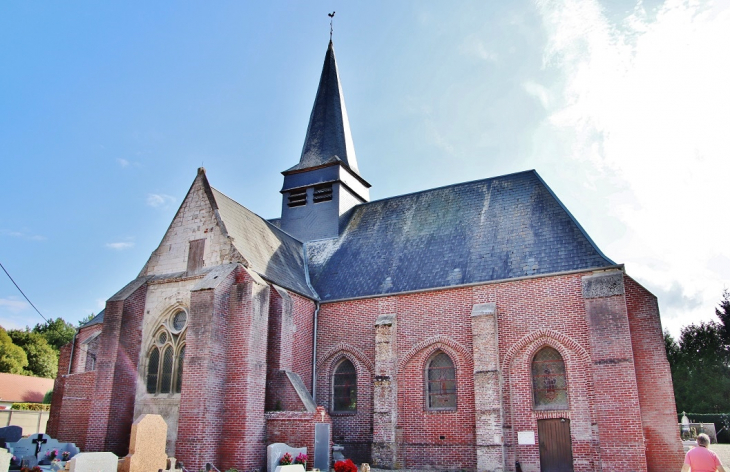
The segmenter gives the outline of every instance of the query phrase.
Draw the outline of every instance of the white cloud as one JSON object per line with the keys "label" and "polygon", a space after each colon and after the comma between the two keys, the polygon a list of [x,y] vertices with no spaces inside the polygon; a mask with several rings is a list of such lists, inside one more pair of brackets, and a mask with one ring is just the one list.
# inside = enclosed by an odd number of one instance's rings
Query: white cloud
{"label": "white cloud", "polygon": [[627,271],[659,294],[664,325],[676,333],[681,325],[714,318],[714,307],[720,300],[723,288],[730,285],[727,270],[718,270],[719,261],[730,260],[727,236],[730,226],[724,212],[727,200],[727,178],[730,174],[730,142],[727,138],[730,115],[730,61],[725,60],[730,39],[730,2],[667,0],[649,20],[640,5],[620,24],[609,22],[597,0],[537,0],[537,5],[549,38],[544,57],[545,68],[558,70],[564,81],[553,91],[558,96],[550,109],[549,125],[562,137],[567,137],[575,164],[586,167],[598,179],[617,181],[623,192],[612,202],[611,213],[627,228],[625,234],[604,250],[627,264]]}
{"label": "white cloud", "polygon": [[43,241],[47,239],[46,237],[29,232],[25,231],[19,231],[1,229],[0,234],[7,236],[15,237],[35,241]]}
{"label": "white cloud", "polygon": [[169,195],[163,194],[148,194],[146,202],[148,206],[155,208],[167,208],[176,201],[175,197]]}
{"label": "white cloud", "polygon": [[121,158],[117,158],[116,160],[121,167],[124,168],[128,167],[130,164],[130,163],[127,159]]}
{"label": "white cloud", "polygon": [[523,83],[523,88],[527,93],[535,98],[540,102],[543,107],[547,109],[550,103],[549,92],[547,88],[533,81],[529,80]]}
{"label": "white cloud", "polygon": [[114,242],[112,243],[107,243],[105,246],[112,249],[117,250],[125,250],[134,247],[134,243],[132,242]]}
{"label": "white cloud", "polygon": [[0,298],[0,308],[6,309],[12,313],[18,313],[27,309],[31,307],[26,301],[15,299],[13,296],[8,298]]}

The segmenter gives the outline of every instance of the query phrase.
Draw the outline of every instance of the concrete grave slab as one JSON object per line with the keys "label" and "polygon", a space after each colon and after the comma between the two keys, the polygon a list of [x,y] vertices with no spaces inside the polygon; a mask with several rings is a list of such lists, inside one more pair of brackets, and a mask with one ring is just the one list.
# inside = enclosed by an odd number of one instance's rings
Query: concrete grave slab
{"label": "concrete grave slab", "polygon": [[114,454],[110,452],[91,452],[87,453],[80,453],[70,460],[68,470],[72,472],[116,472],[118,465],[118,457]]}
{"label": "concrete grave slab", "polygon": [[167,425],[162,416],[154,414],[143,414],[133,423],[130,438],[129,454],[124,459],[120,467],[119,472],[152,472],[167,468],[167,456],[165,451],[167,434]]}

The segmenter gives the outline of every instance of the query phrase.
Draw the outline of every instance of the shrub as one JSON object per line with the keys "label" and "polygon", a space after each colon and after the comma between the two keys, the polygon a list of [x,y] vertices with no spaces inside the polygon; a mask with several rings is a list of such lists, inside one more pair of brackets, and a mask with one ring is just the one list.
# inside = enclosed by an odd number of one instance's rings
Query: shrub
{"label": "shrub", "polygon": [[44,396],[42,403],[50,405],[52,402],[53,390],[49,390]]}
{"label": "shrub", "polygon": [[12,410],[22,410],[43,411],[50,411],[50,404],[30,403],[13,403],[11,407]]}
{"label": "shrub", "polygon": [[335,472],[357,472],[358,470],[356,465],[349,459],[343,461],[339,461],[335,462],[334,467]]}

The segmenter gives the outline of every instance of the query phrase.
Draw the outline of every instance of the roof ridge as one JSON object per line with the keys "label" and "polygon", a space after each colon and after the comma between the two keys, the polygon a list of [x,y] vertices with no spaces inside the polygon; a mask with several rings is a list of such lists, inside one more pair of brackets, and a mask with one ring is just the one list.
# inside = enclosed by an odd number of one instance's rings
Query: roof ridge
{"label": "roof ridge", "polygon": [[533,174],[538,175],[535,169],[530,169],[528,170],[520,171],[482,179],[477,179],[469,181],[456,183],[428,189],[420,190],[399,195],[392,196],[366,202],[357,205],[355,208],[389,200],[425,193],[432,192],[432,191],[458,187],[459,186],[473,184],[479,182],[484,182],[517,175],[522,174],[535,173]]}
{"label": "roof ridge", "polygon": [[262,221],[268,226],[276,232],[280,233],[298,243],[303,245],[304,243],[285,231],[275,225],[271,223],[266,219],[251,210],[234,199],[223,192],[212,186],[211,185],[211,189],[220,194],[224,197],[250,213],[258,218]]}

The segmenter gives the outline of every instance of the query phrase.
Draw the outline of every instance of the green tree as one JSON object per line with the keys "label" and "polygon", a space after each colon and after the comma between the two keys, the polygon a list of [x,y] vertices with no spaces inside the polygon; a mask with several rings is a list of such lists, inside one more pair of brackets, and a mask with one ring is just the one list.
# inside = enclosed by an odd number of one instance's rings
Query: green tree
{"label": "green tree", "polygon": [[721,302],[716,311],[719,322],[713,321],[690,325],[682,328],[680,337],[676,341],[668,332],[664,335],[666,351],[672,374],[677,410],[698,413],[717,413],[730,411],[730,293],[725,291]]}
{"label": "green tree", "polygon": [[54,349],[58,351],[63,346],[71,341],[76,331],[73,325],[60,318],[48,320],[46,323],[36,325],[31,331],[35,333],[41,334]]}
{"label": "green tree", "polygon": [[25,352],[29,364],[23,373],[27,375],[49,378],[55,378],[57,373],[58,365],[58,353],[50,346],[45,338],[40,334],[30,331],[10,330],[8,334],[15,344],[21,347]]}
{"label": "green tree", "polygon": [[25,369],[28,365],[28,360],[25,351],[20,347],[14,344],[13,341],[6,331],[0,325],[0,372],[15,374],[23,374]]}
{"label": "green tree", "polygon": [[726,355],[730,356],[730,292],[726,289],[723,293],[723,299],[721,302],[719,307],[715,309],[716,315],[720,319],[721,328],[721,333],[725,347],[725,351]]}

